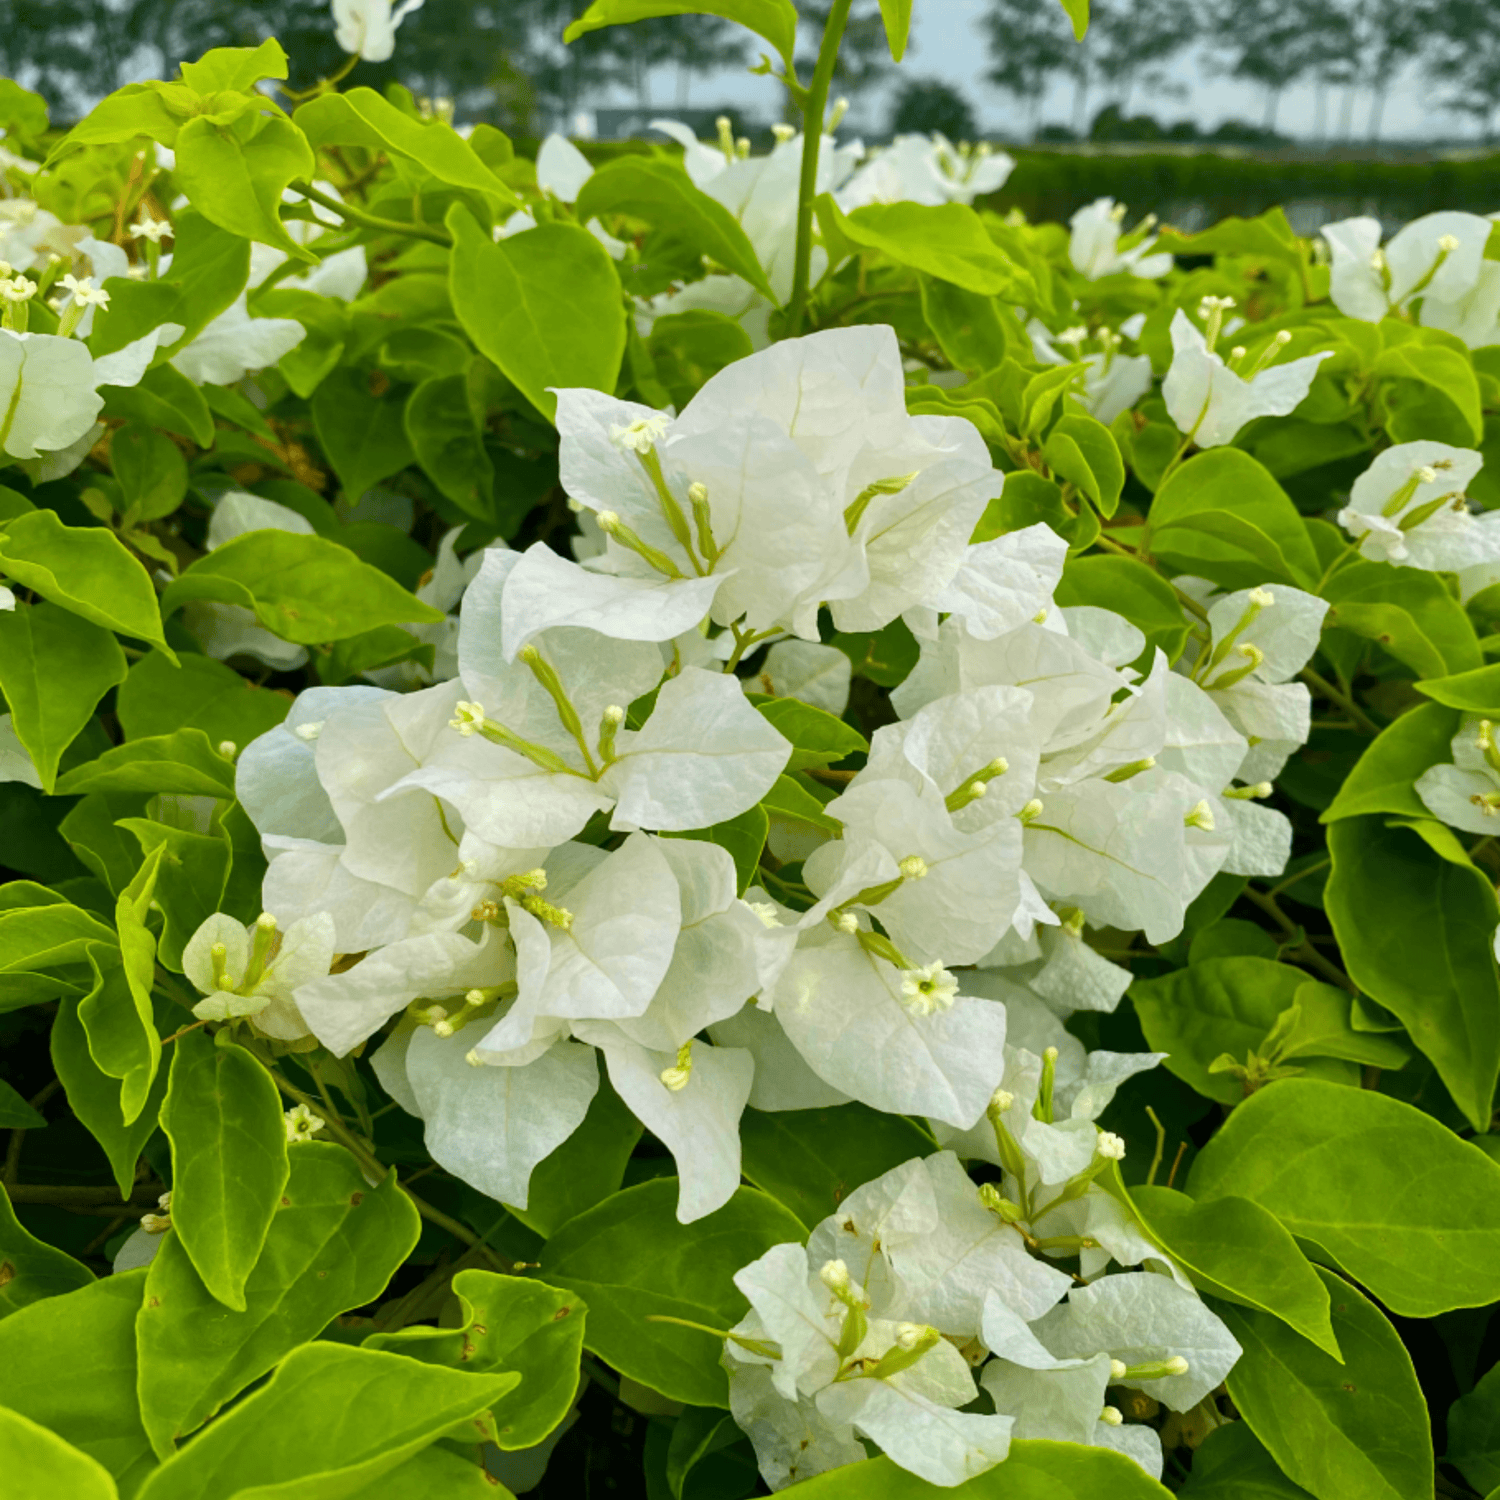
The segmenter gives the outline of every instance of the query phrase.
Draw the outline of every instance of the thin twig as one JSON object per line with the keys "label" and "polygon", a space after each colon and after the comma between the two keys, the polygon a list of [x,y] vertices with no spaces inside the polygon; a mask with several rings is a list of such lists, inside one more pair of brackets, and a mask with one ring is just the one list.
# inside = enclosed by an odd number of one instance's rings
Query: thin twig
{"label": "thin twig", "polygon": [[1186,1140],[1180,1143],[1165,1187],[1171,1189],[1177,1172],[1187,1148]]}
{"label": "thin twig", "polygon": [[1247,885],[1241,894],[1277,922],[1287,943],[1296,942],[1299,946],[1287,948],[1287,956],[1313,970],[1332,983],[1354,994],[1359,994],[1358,987],[1347,974],[1319,953],[1299,926],[1289,919],[1274,898]]}
{"label": "thin twig", "polygon": [[1382,731],[1352,697],[1328,681],[1310,667],[1304,667],[1298,674],[1299,678],[1344,711],[1355,724],[1366,733],[1377,735]]}
{"label": "thin twig", "polygon": [[447,247],[452,246],[452,239],[446,232],[423,225],[387,219],[369,214],[345,202],[339,202],[309,184],[303,183],[291,183],[291,190],[339,215],[343,220],[377,232],[406,236],[426,240]]}

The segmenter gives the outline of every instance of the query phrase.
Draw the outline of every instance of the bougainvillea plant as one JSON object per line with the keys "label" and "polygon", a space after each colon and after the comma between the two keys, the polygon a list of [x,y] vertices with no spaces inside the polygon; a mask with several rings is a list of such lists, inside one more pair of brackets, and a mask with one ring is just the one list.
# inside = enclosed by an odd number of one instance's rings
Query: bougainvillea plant
{"label": "bougainvillea plant", "polygon": [[[334,0],[348,69],[299,96],[274,39],[117,91],[66,133],[15,83],[0,84],[0,448],[0,999],[8,1138],[0,1200],[0,1490],[40,1500],[368,1500],[522,1493],[725,1500],[794,1487],[812,1500],[1096,1500],[1482,1496],[1500,1485],[1500,1377],[1489,1313],[1500,1298],[1500,1136],[1490,1133],[1500,1051],[1500,235],[1476,213],[1436,213],[1393,234],[1360,217],[1300,239],[1279,210],[1185,236],[1101,199],[1060,227],[993,210],[1009,158],[934,137],[865,152],[828,98],[850,0],[834,0],[812,77],[797,76],[791,0],[597,0],[571,31],[701,10],[749,27],[794,116],[765,151],[661,121],[654,145],[595,164],[558,136],[528,159],[493,127],[454,128],[450,105],[341,83],[397,46],[404,5]],[[898,61],[911,5],[881,0]]]}

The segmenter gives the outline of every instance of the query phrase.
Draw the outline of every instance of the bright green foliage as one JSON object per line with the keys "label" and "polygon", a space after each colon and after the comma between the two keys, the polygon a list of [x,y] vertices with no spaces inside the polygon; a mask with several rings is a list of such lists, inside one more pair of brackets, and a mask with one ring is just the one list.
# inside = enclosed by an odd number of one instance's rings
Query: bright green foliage
{"label": "bright green foliage", "polygon": [[150,1269],[143,1309],[134,1331],[142,1353],[140,1396],[145,1425],[158,1452],[166,1454],[174,1440],[193,1431],[231,1397],[329,1325],[339,1314],[377,1298],[415,1243],[419,1227],[415,1209],[391,1176],[373,1190],[344,1148],[312,1142],[298,1145],[290,1153],[291,1174],[271,1221],[263,1247],[243,1286],[244,1311],[226,1311],[204,1284],[175,1233],[165,1241]]}
{"label": "bright green foliage", "polygon": [[65,1442],[54,1433],[15,1412],[0,1407],[0,1461],[13,1500],[116,1500],[118,1491],[108,1471],[94,1459]]}
{"label": "bright green foliage", "polygon": [[[1198,1200],[1240,1195],[1268,1209],[1297,1237],[1316,1245],[1397,1314],[1420,1317],[1494,1301],[1500,1288],[1500,1202],[1495,1195],[1500,1166],[1419,1111],[1373,1092],[1294,1078],[1252,1095],[1197,1157],[1187,1186]],[[1419,1198],[1409,1191],[1413,1181],[1423,1185]]]}
{"label": "bright green foliage", "polygon": [[1275,1215],[1251,1200],[1230,1195],[1201,1202],[1166,1187],[1137,1186],[1128,1197],[1155,1239],[1184,1266],[1202,1293],[1272,1314],[1335,1359],[1341,1356],[1329,1321],[1329,1294],[1291,1236]]}
{"label": "bright green foliage", "polygon": [[126,676],[126,658],[111,632],[56,604],[40,604],[0,616],[0,687],[11,710],[15,732],[31,756],[46,791],[53,789],[61,756],[90,719],[99,700]]}
{"label": "bright green foliage", "polygon": [[1222,1314],[1245,1351],[1228,1381],[1230,1394],[1248,1424],[1287,1475],[1319,1497],[1340,1500],[1377,1496],[1384,1500],[1429,1492],[1433,1482],[1433,1456],[1425,1403],[1409,1357],[1394,1329],[1376,1306],[1333,1272],[1318,1270],[1331,1295],[1333,1328],[1344,1358],[1339,1363],[1266,1314],[1226,1307]]}
{"label": "bright green foliage", "polygon": [[334,1500],[386,1475],[458,1423],[471,1420],[519,1381],[514,1374],[466,1374],[431,1366],[418,1370],[396,1355],[317,1342],[292,1351],[267,1384],[151,1476],[141,1491],[142,1500],[187,1500],[210,1493],[238,1496],[317,1477],[298,1488],[310,1500]]}
{"label": "bright green foliage", "polygon": [[169,1089],[162,1108],[161,1126],[173,1146],[172,1227],[205,1287],[219,1301],[237,1312],[246,1312],[245,1281],[258,1260],[288,1179],[287,1142],[276,1085],[252,1056],[233,1044],[218,1045],[201,1032],[190,1032],[178,1039],[172,1059]]}
{"label": "bright green foliage", "polygon": [[17,1220],[8,1196],[0,1191],[0,1261],[9,1271],[0,1288],[0,1317],[7,1316],[30,1304],[87,1285],[94,1279],[86,1267],[32,1235]]}
{"label": "bright green foliage", "polygon": [[507,1450],[525,1449],[541,1441],[566,1415],[578,1390],[578,1363],[584,1339],[586,1308],[578,1297],[531,1281],[469,1269],[454,1276],[453,1287],[465,1320],[455,1329],[410,1328],[390,1335],[373,1334],[362,1347],[402,1354],[428,1365],[440,1365],[474,1374],[512,1371],[521,1375],[520,1385],[504,1391],[492,1410],[498,1447]]}
{"label": "bright green foliage", "polygon": [[729,1279],[735,1271],[776,1243],[804,1238],[805,1230],[794,1216],[765,1194],[742,1187],[726,1205],[694,1226],[680,1226],[675,1217],[676,1183],[656,1180],[628,1188],[575,1218],[549,1239],[542,1253],[541,1274],[549,1281],[579,1292],[589,1306],[585,1346],[631,1377],[675,1400],[710,1406],[726,1406],[726,1385],[716,1341],[694,1330],[660,1323],[646,1341],[638,1331],[646,1320],[657,1316],[725,1328],[738,1320],[746,1304]]}
{"label": "bright green foliage", "polygon": [[[1013,1443],[1005,1465],[971,1481],[960,1493],[981,1500],[1089,1500],[1104,1494],[1124,1500],[1156,1500],[1170,1492],[1144,1474],[1138,1466],[1107,1450],[1043,1441],[1020,1441]],[[857,1471],[836,1471],[805,1482],[806,1500],[928,1500],[945,1492],[892,1465],[888,1459],[879,1459]]]}

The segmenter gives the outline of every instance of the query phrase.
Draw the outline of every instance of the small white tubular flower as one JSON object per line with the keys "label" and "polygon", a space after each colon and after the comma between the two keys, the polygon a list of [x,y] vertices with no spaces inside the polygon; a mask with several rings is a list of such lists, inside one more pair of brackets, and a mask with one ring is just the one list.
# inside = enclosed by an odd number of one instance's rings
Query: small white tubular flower
{"label": "small white tubular flower", "polygon": [[287,1145],[299,1144],[308,1140],[325,1128],[326,1122],[311,1111],[307,1105],[299,1104],[285,1112],[284,1119]]}
{"label": "small white tubular flower", "polygon": [[108,292],[94,286],[92,277],[87,276],[80,278],[70,274],[66,274],[60,278],[58,283],[68,295],[73,305],[81,308],[89,306],[107,307],[110,299]]}
{"label": "small white tubular flower", "polygon": [[169,222],[152,218],[142,210],[141,215],[128,231],[133,238],[145,240],[152,244],[160,244],[163,238],[171,237],[173,233],[172,226]]}
{"label": "small white tubular flower", "polygon": [[640,454],[649,453],[665,433],[670,423],[670,418],[663,413],[648,418],[638,418],[627,423],[610,425],[609,434],[610,440],[622,451]]}
{"label": "small white tubular flower", "polygon": [[1349,503],[1339,514],[1339,522],[1358,542],[1362,557],[1432,571],[1459,571],[1500,562],[1500,530],[1470,513],[1463,494],[1484,463],[1481,453],[1427,440],[1393,446],[1380,453],[1353,485]]}
{"label": "small white tubular flower", "polygon": [[390,0],[331,0],[337,42],[344,51],[370,62],[384,62],[393,55],[395,47],[395,32],[408,15],[421,8],[424,0],[405,0],[393,10]]}
{"label": "small white tubular flower", "polygon": [[0,296],[6,301],[12,303],[24,302],[34,296],[38,288],[38,284],[23,275],[16,275],[0,281]]}
{"label": "small white tubular flower", "polygon": [[1228,445],[1243,426],[1257,417],[1290,414],[1307,396],[1320,363],[1333,355],[1331,350],[1256,370],[1247,378],[1229,367],[1179,307],[1172,320],[1171,333],[1174,355],[1161,393],[1176,426],[1201,449]]}
{"label": "small white tubular flower", "polygon": [[1096,1151],[1099,1156],[1114,1161],[1122,1160],[1126,1152],[1126,1143],[1119,1135],[1106,1131],[1101,1131],[1096,1142]]}
{"label": "small white tubular flower", "polygon": [[950,1009],[958,995],[958,981],[940,962],[935,961],[921,968],[903,971],[901,975],[901,995],[904,1006],[914,1015],[929,1015]]}

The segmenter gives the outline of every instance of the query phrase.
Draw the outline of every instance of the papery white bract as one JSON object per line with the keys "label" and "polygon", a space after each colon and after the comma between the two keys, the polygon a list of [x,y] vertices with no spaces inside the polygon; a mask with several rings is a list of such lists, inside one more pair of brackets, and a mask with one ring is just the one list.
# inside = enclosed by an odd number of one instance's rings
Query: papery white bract
{"label": "papery white bract", "polygon": [[1354,482],[1348,505],[1339,512],[1339,522],[1358,542],[1361,555],[1369,559],[1434,571],[1457,571],[1500,563],[1500,530],[1482,523],[1468,507],[1464,492],[1484,463],[1481,453],[1428,440],[1400,444],[1384,450]]}
{"label": "papery white bract", "polygon": [[1320,362],[1333,356],[1329,351],[1259,369],[1247,378],[1231,368],[1209,345],[1204,336],[1179,307],[1173,318],[1170,331],[1175,355],[1162,387],[1162,397],[1176,426],[1201,449],[1229,444],[1243,426],[1256,417],[1290,414],[1306,399]]}
{"label": "papery white bract", "polygon": [[393,10],[390,0],[331,0],[337,42],[346,52],[357,55],[367,62],[384,62],[394,54],[395,32],[407,15],[421,8],[425,0],[404,0]]}
{"label": "papery white bract", "polygon": [[1361,216],[1325,225],[1322,232],[1331,253],[1330,296],[1341,313],[1365,321],[1378,321],[1390,311],[1404,311],[1418,297],[1447,307],[1465,297],[1479,281],[1482,259],[1492,225],[1483,217],[1469,213],[1446,211],[1425,215],[1404,226],[1382,249],[1380,221]]}

